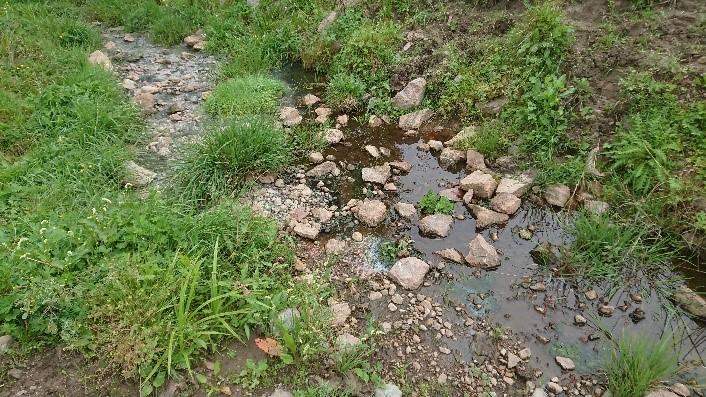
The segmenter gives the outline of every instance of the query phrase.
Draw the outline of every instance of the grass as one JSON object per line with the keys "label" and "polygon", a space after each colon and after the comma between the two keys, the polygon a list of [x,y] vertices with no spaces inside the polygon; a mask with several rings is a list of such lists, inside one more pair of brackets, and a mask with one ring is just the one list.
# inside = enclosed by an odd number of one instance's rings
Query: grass
{"label": "grass", "polygon": [[668,337],[664,337],[656,341],[647,337],[632,337],[623,335],[617,342],[605,362],[605,369],[608,380],[608,388],[614,397],[638,397],[646,395],[650,390],[657,387],[661,382],[674,379],[679,370],[678,357],[674,351],[674,341]]}
{"label": "grass", "polygon": [[444,196],[440,196],[439,194],[432,191],[428,191],[422,198],[419,203],[420,211],[424,214],[452,214],[454,210],[454,203]]}
{"label": "grass", "polygon": [[249,178],[278,170],[293,160],[289,140],[283,130],[276,125],[273,119],[266,117],[250,116],[228,122],[223,128],[219,127],[207,134],[204,141],[191,147],[179,166],[174,177],[175,184],[185,200],[200,202],[216,200],[220,197],[233,197]]}
{"label": "grass", "polygon": [[206,109],[209,113],[223,117],[243,116],[249,114],[266,114],[273,115],[278,107],[280,98],[285,89],[285,85],[280,81],[268,77],[256,75],[248,75],[227,80],[218,84],[206,101]]}

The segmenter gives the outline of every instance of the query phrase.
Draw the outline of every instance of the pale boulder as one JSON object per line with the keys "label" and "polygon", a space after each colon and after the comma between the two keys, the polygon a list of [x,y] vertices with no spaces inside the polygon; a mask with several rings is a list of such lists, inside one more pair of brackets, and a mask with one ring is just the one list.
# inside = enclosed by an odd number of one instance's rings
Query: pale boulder
{"label": "pale boulder", "polygon": [[491,198],[497,187],[497,183],[492,175],[486,173],[480,170],[476,170],[461,180],[460,185],[463,190],[468,191],[472,190],[474,195],[481,198]]}
{"label": "pale boulder", "polygon": [[408,290],[415,290],[419,288],[423,282],[424,278],[430,267],[426,262],[414,257],[407,257],[397,261],[389,271],[389,276],[396,282],[404,288]]}
{"label": "pale boulder", "polygon": [[406,110],[420,105],[423,99],[427,82],[424,78],[420,77],[411,81],[400,91],[395,95],[392,101],[398,108]]}
{"label": "pale boulder", "polygon": [[497,268],[500,264],[500,257],[496,249],[492,245],[488,243],[482,235],[478,234],[469,244],[469,252],[465,259],[469,265],[486,269],[492,269]]}
{"label": "pale boulder", "polygon": [[496,194],[491,201],[491,208],[496,211],[504,214],[511,215],[515,213],[519,208],[521,204],[521,199],[511,194],[505,193]]}

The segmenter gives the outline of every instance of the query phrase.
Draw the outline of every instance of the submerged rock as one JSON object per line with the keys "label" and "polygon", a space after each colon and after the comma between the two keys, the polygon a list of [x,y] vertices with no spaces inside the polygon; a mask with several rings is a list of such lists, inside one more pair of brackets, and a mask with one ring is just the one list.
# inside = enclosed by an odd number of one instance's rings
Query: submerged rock
{"label": "submerged rock", "polygon": [[576,368],[574,363],[572,359],[565,357],[559,356],[555,356],[555,360],[562,370],[568,371],[572,371]]}
{"label": "submerged rock", "polygon": [[465,259],[469,265],[479,267],[485,269],[492,269],[497,268],[500,264],[500,257],[496,249],[492,245],[488,243],[482,235],[478,234],[469,244],[469,252]]}
{"label": "submerged rock", "polygon": [[413,257],[407,257],[397,261],[389,271],[389,276],[404,288],[408,290],[414,290],[420,287],[426,274],[430,268],[428,264],[420,259]]}
{"label": "submerged rock", "polygon": [[411,81],[400,91],[395,95],[392,101],[398,108],[405,110],[415,107],[420,105],[423,99],[427,82],[424,78],[420,77]]}
{"label": "submerged rock", "polygon": [[531,256],[536,263],[540,265],[548,267],[552,267],[557,265],[559,261],[558,255],[555,251],[554,247],[548,242],[544,241],[536,246],[530,253]]}

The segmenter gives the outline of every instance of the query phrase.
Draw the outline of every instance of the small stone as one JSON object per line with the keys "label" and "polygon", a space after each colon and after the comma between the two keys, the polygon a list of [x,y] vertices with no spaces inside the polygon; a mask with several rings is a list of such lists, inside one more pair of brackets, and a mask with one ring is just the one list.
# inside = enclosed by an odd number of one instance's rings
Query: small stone
{"label": "small stone", "polygon": [[507,367],[508,369],[512,369],[516,367],[521,361],[521,360],[518,356],[513,353],[508,353],[507,362]]}
{"label": "small stone", "polygon": [[576,314],[574,318],[574,323],[579,326],[582,326],[586,324],[587,323],[587,319],[581,315],[580,314]]}
{"label": "small stone", "polygon": [[393,312],[397,311],[398,308],[397,307],[394,303],[390,302],[387,307],[389,311]]}
{"label": "small stone", "polygon": [[324,157],[322,153],[318,152],[311,152],[309,155],[309,162],[311,163],[318,164],[323,162],[324,161]]}
{"label": "small stone", "polygon": [[592,301],[598,298],[598,295],[596,291],[592,289],[590,290],[589,290],[584,293],[587,299]]}
{"label": "small stone", "polygon": [[101,50],[96,50],[90,54],[88,60],[91,65],[95,65],[100,67],[107,71],[112,71],[112,65],[110,60]]}
{"label": "small stone", "polygon": [[531,356],[531,350],[528,348],[524,348],[518,352],[518,357],[519,355],[520,359],[525,360],[529,359]]}
{"label": "small stone", "polygon": [[555,360],[561,369],[567,371],[571,371],[575,369],[575,365],[572,359],[565,357],[557,356],[556,355]]}
{"label": "small stone", "polygon": [[546,291],[546,287],[545,284],[541,282],[538,282],[529,286],[529,289],[536,292],[542,292]]}
{"label": "small stone", "polygon": [[464,204],[468,206],[473,205],[473,200],[472,202],[473,196],[473,190],[469,190],[463,195],[462,200],[464,203]]}
{"label": "small stone", "polygon": [[476,266],[485,269],[492,269],[497,268],[500,264],[500,256],[494,247],[488,243],[482,235],[478,234],[469,244],[469,252],[465,259],[468,264],[472,266]]}
{"label": "small stone", "polygon": [[280,111],[279,117],[283,125],[291,127],[300,124],[303,118],[297,109],[293,107],[283,107]]}
{"label": "small stone", "polygon": [[345,114],[337,116],[336,121],[336,123],[343,127],[347,126],[349,119],[348,115]]}
{"label": "small stone", "polygon": [[375,301],[381,299],[383,296],[381,292],[377,291],[371,291],[368,296],[368,299],[371,301]]}
{"label": "small stone", "polygon": [[453,222],[453,218],[451,215],[441,214],[435,214],[433,215],[429,215],[423,218],[419,222],[419,226],[420,234],[435,237],[447,237],[450,231]]}
{"label": "small stone", "polygon": [[303,272],[305,271],[307,267],[305,262],[298,258],[296,258],[295,263],[295,270],[300,271],[298,272]]}
{"label": "small stone", "polygon": [[615,309],[615,307],[611,305],[604,305],[602,304],[598,306],[598,311],[600,315],[608,317],[612,315]]}
{"label": "small stone", "polygon": [[332,324],[334,326],[342,326],[351,314],[351,308],[347,302],[341,302],[343,303],[338,303],[331,306],[330,308],[333,315]]}
{"label": "small stone", "polygon": [[468,191],[472,190],[474,195],[481,198],[491,198],[497,187],[497,183],[491,175],[479,170],[476,170],[461,180],[460,185],[463,190]]}
{"label": "small stone", "polygon": [[7,334],[9,335],[4,335],[0,336],[0,354],[4,353],[10,350],[12,347],[14,343],[14,339],[11,335]]}
{"label": "small stone", "polygon": [[317,103],[320,102],[320,98],[315,95],[311,94],[306,94],[303,98],[302,103],[306,106],[312,106]]}
{"label": "small stone", "polygon": [[306,172],[306,177],[315,177],[319,178],[331,175],[337,176],[336,175],[340,174],[340,171],[335,163],[331,161],[327,161],[316,166],[310,170]]}
{"label": "small stone", "polygon": [[358,232],[353,232],[351,237],[354,241],[359,242],[360,242],[363,240],[363,236],[362,233]]}
{"label": "small stone", "polygon": [[373,116],[370,116],[368,123],[370,127],[375,128],[379,127],[383,124],[383,120],[377,116],[375,115],[371,115]]}
{"label": "small stone", "polygon": [[376,159],[380,157],[380,153],[377,147],[376,147],[372,145],[366,145],[364,148],[368,153],[371,156]]}
{"label": "small stone", "polygon": [[335,343],[337,350],[342,352],[353,349],[361,343],[360,338],[350,334],[347,333],[340,335],[336,338]]}
{"label": "small stone", "polygon": [[559,207],[564,207],[567,203],[571,195],[571,191],[569,187],[565,185],[559,184],[555,184],[547,187],[544,193],[544,198],[548,204]]}
{"label": "small stone", "polygon": [[332,145],[333,145],[337,144],[343,140],[344,138],[343,132],[341,130],[333,128],[330,128],[325,131],[324,135],[325,141]]}
{"label": "small stone", "polygon": [[399,260],[393,265],[389,272],[390,277],[404,288],[408,290],[415,290],[419,288],[423,282],[424,278],[430,267],[426,262],[414,257],[408,257]]}
{"label": "small stone", "polygon": [[447,248],[442,250],[433,252],[438,255],[444,259],[460,264],[464,264],[465,260],[461,252],[454,248]]}
{"label": "small stone", "polygon": [[409,219],[410,218],[414,217],[417,213],[415,206],[413,204],[401,202],[397,202],[394,207],[396,211],[401,217]]}
{"label": "small stone", "polygon": [[402,296],[398,294],[394,294],[391,299],[392,302],[397,305],[400,305],[404,303]]}
{"label": "small stone", "polygon": [[390,167],[391,167],[405,173],[407,173],[411,170],[412,166],[409,162],[403,161],[394,161],[389,163]]}
{"label": "small stone", "polygon": [[418,111],[406,114],[400,117],[398,125],[400,129],[407,130],[418,130],[421,126],[421,125],[429,120],[433,114],[433,113],[430,109],[426,108]]}
{"label": "small stone", "polygon": [[443,150],[444,149],[444,145],[443,142],[436,140],[429,140],[427,143],[432,151],[436,151],[439,152]]}
{"label": "small stone", "polygon": [[439,196],[445,197],[449,199],[449,200],[453,202],[457,202],[461,201],[464,194],[463,190],[460,189],[460,187],[455,187],[451,188],[445,189],[439,192]]}
{"label": "small stone", "polygon": [[298,223],[293,229],[294,233],[300,237],[312,240],[315,240],[318,236],[320,232],[321,227],[317,224],[315,225],[311,225],[302,223]]}
{"label": "small stone", "polygon": [[440,345],[439,350],[442,354],[446,354],[447,355],[451,353],[451,350],[448,348]]}
{"label": "small stone", "polygon": [[558,384],[554,382],[548,382],[546,385],[546,389],[552,393],[557,395],[563,392],[563,388]]}

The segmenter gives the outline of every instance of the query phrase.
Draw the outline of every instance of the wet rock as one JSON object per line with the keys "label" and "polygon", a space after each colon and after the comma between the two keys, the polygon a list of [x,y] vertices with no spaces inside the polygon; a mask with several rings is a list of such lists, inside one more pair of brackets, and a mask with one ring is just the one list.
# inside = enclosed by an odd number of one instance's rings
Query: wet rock
{"label": "wet rock", "polygon": [[445,146],[450,146],[452,147],[465,140],[469,139],[477,133],[475,126],[469,126],[462,129],[462,130],[449,140],[445,142]]}
{"label": "wet rock", "polygon": [[468,206],[473,205],[473,200],[472,202],[473,196],[473,190],[469,190],[463,195],[462,200],[464,203],[464,204]]}
{"label": "wet rock", "polygon": [[341,255],[345,252],[346,246],[345,241],[339,240],[334,238],[328,241],[325,246],[325,251],[327,255],[333,255],[337,256]]}
{"label": "wet rock", "polygon": [[587,323],[587,319],[581,315],[580,314],[576,314],[574,318],[574,323],[579,326],[582,326],[586,324]]}
{"label": "wet rock", "polygon": [[364,182],[376,183],[377,184],[384,185],[391,176],[391,169],[388,163],[382,165],[374,167],[367,167],[362,169],[362,178]]}
{"label": "wet rock", "polygon": [[432,215],[429,215],[423,218],[419,222],[419,226],[420,234],[428,236],[441,237],[447,237],[450,231],[453,222],[453,218],[451,215],[441,214],[436,214]]}
{"label": "wet rock", "polygon": [[332,11],[319,23],[318,28],[318,32],[322,33],[323,32],[327,30],[336,20],[338,16],[338,14],[336,11]]}
{"label": "wet rock", "polygon": [[466,159],[465,153],[459,150],[454,149],[450,148],[444,148],[440,155],[439,160],[442,166],[447,167],[452,167],[457,165]]}
{"label": "wet rock", "polygon": [[531,256],[536,263],[546,267],[550,267],[555,266],[558,262],[558,256],[554,248],[550,243],[545,241],[537,245],[530,253]]}
{"label": "wet rock", "polygon": [[381,387],[376,388],[375,393],[375,397],[402,397],[402,393],[400,389],[395,385],[391,383],[388,383]]}
{"label": "wet rock", "polygon": [[585,200],[584,203],[584,208],[590,212],[599,215],[605,213],[609,208],[609,204],[603,201],[593,200]]}
{"label": "wet rock", "polygon": [[571,191],[569,187],[565,185],[561,184],[556,184],[547,187],[544,193],[544,198],[548,204],[559,207],[564,207],[567,203],[571,196]]}
{"label": "wet rock", "polygon": [[439,196],[445,197],[449,199],[449,200],[453,202],[457,202],[461,201],[464,194],[463,190],[458,187],[452,187],[454,188],[445,189],[439,192]]}
{"label": "wet rock", "polygon": [[318,152],[311,152],[309,155],[309,162],[311,163],[318,164],[323,162],[324,161],[324,157],[322,153]]}
{"label": "wet rock", "polygon": [[472,204],[468,206],[471,211],[476,219],[476,227],[481,229],[493,225],[498,224],[502,224],[506,223],[509,219],[508,215],[490,210],[478,205]]}
{"label": "wet rock", "polygon": [[155,99],[153,93],[147,92],[140,90],[135,94],[134,99],[137,104],[144,113],[150,114],[155,112]]}
{"label": "wet rock", "polygon": [[359,338],[351,334],[345,333],[337,337],[335,341],[335,345],[338,351],[341,352],[353,349],[358,346],[361,342]]}
{"label": "wet rock", "polygon": [[521,204],[521,200],[517,197],[511,194],[505,193],[500,194],[496,194],[491,201],[491,206],[495,211],[506,214],[511,215],[515,213],[519,208]]}
{"label": "wet rock", "polygon": [[584,294],[587,299],[592,301],[598,298],[598,295],[596,291],[592,289],[587,291]]}
{"label": "wet rock", "polygon": [[689,388],[685,385],[681,383],[675,383],[669,387],[671,391],[672,391],[681,397],[689,397],[691,394]]}
{"label": "wet rock", "polygon": [[486,169],[484,157],[482,154],[474,150],[466,150],[466,168],[472,171],[479,170],[484,170]]}
{"label": "wet rock", "polygon": [[370,200],[366,199],[354,209],[356,218],[364,224],[370,227],[374,227],[380,224],[385,219],[386,211],[386,207],[384,203],[378,200]]}
{"label": "wet rock", "polygon": [[433,114],[433,110],[426,108],[421,110],[406,114],[400,117],[398,125],[399,125],[399,128],[406,130],[418,130],[421,126],[421,125],[429,120]]}
{"label": "wet rock", "polygon": [[608,317],[612,315],[615,310],[615,306],[602,304],[598,306],[598,311],[600,315]]}
{"label": "wet rock", "polygon": [[447,248],[442,250],[433,252],[438,255],[444,259],[450,261],[460,264],[464,264],[465,260],[461,252],[454,248]]}
{"label": "wet rock", "polygon": [[380,153],[378,149],[378,148],[372,145],[366,145],[364,148],[368,153],[371,156],[376,159],[380,157]]}
{"label": "wet rock", "polygon": [[392,101],[394,105],[401,109],[406,110],[420,105],[423,99],[427,82],[424,78],[420,77],[411,81],[400,91],[393,97]]}
{"label": "wet rock", "polygon": [[133,187],[139,188],[144,187],[148,185],[153,181],[156,176],[156,173],[141,166],[137,164],[133,161],[128,161],[124,164],[125,174],[125,183]]}
{"label": "wet rock", "polygon": [[375,128],[379,127],[383,124],[383,120],[379,117],[375,115],[371,115],[369,118],[368,123],[369,126],[373,128]]}
{"label": "wet rock", "polygon": [[679,397],[679,395],[672,391],[664,388],[660,388],[656,390],[654,390],[649,392],[646,397]]}
{"label": "wet rock", "polygon": [[526,193],[529,189],[533,180],[527,176],[517,178],[502,177],[497,187],[496,194],[511,194],[517,197],[520,197]]}
{"label": "wet rock", "polygon": [[335,163],[331,161],[327,161],[316,166],[310,170],[306,172],[306,176],[309,177],[321,178],[329,175],[333,175],[335,176],[340,174],[340,171]]}
{"label": "wet rock", "polygon": [[14,343],[14,338],[10,335],[3,335],[1,336],[0,337],[0,354],[4,353],[10,350],[12,347]]}
{"label": "wet rock", "polygon": [[302,223],[298,223],[293,229],[294,233],[300,237],[312,240],[315,240],[318,236],[322,227],[318,224],[313,224],[313,225]]}
{"label": "wet rock", "polygon": [[405,173],[407,173],[411,170],[412,166],[409,162],[403,161],[394,161],[389,163],[389,165],[393,168]]}
{"label": "wet rock", "polygon": [[685,310],[694,316],[704,319],[706,319],[706,299],[699,295],[686,285],[682,285],[676,289],[672,296],[672,300],[674,301]]}
{"label": "wet rock", "polygon": [[340,326],[344,324],[352,312],[350,306],[347,302],[342,302],[331,305],[330,309],[333,316],[332,321],[332,326]]}
{"label": "wet rock", "polygon": [[107,71],[112,71],[112,64],[109,58],[100,50],[96,50],[89,55],[88,61],[91,65],[95,65],[100,67]]}
{"label": "wet rock", "polygon": [[516,367],[521,361],[521,360],[518,356],[511,352],[508,352],[507,359],[507,367],[508,369],[512,369]]}
{"label": "wet rock", "polygon": [[297,109],[293,107],[284,107],[281,108],[279,117],[283,125],[291,127],[299,124],[302,122],[303,118]]}
{"label": "wet rock", "polygon": [[425,276],[429,269],[429,265],[425,262],[415,257],[408,257],[399,260],[393,265],[388,274],[392,279],[404,288],[408,290],[417,290],[421,285]]}
{"label": "wet rock", "polygon": [[337,144],[344,139],[344,136],[342,131],[338,129],[330,128],[325,131],[324,135],[325,141],[332,145],[333,145]]}
{"label": "wet rock", "polygon": [[416,215],[417,213],[415,206],[413,204],[401,202],[397,202],[394,207],[396,211],[401,217],[409,219]]}
{"label": "wet rock", "polygon": [[469,252],[465,259],[469,265],[479,267],[485,269],[492,269],[497,268],[500,264],[500,256],[494,247],[486,241],[484,237],[479,233],[469,244]]}
{"label": "wet rock", "polygon": [[633,312],[629,314],[630,319],[634,322],[632,323],[637,323],[645,319],[646,318],[646,314],[644,310],[643,309],[638,307]]}
{"label": "wet rock", "polygon": [[481,198],[491,198],[497,187],[497,183],[491,175],[479,170],[476,170],[461,180],[460,185],[463,190],[467,191],[472,190],[474,195]]}
{"label": "wet rock", "polygon": [[560,356],[556,356],[555,359],[556,362],[562,370],[569,371],[571,371],[575,369],[575,365],[572,359],[565,357]]}
{"label": "wet rock", "polygon": [[306,106],[312,106],[317,103],[320,102],[320,98],[315,95],[311,94],[306,94],[303,98],[302,103]]}
{"label": "wet rock", "polygon": [[552,393],[556,395],[557,395],[563,392],[563,388],[558,383],[552,382],[547,382],[546,387],[547,390]]}

